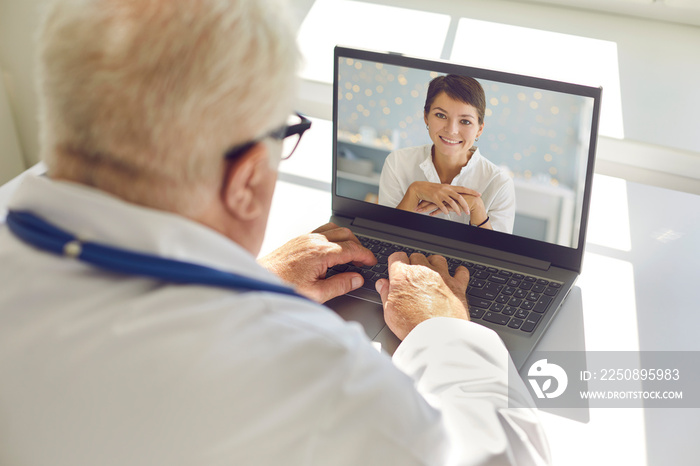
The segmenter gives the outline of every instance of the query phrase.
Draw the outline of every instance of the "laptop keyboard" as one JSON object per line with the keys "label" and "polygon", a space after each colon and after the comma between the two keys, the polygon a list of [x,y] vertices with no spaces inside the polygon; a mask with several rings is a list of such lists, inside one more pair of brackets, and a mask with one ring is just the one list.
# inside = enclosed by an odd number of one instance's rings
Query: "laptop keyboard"
{"label": "laptop keyboard", "polygon": [[[477,322],[481,320],[519,332],[532,333],[537,326],[563,284],[539,277],[499,268],[476,262],[463,260],[441,254],[446,257],[450,273],[454,274],[457,268],[462,264],[470,271],[470,280],[467,292],[467,297],[471,319]],[[402,251],[409,255],[415,252],[428,256],[436,253],[363,236],[357,235],[361,243],[376,255],[378,263],[371,267],[358,267],[351,264],[342,264],[334,267],[328,271],[327,277],[344,272],[358,272],[365,278],[363,287],[376,293],[375,286],[376,281],[382,278],[388,278],[387,259],[392,253]]]}

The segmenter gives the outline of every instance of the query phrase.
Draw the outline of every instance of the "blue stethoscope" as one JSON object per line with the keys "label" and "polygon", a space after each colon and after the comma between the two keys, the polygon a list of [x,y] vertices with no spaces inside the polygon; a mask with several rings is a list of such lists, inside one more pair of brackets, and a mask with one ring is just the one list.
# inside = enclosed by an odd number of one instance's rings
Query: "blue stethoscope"
{"label": "blue stethoscope", "polygon": [[289,287],[262,281],[196,264],[126,250],[93,242],[82,241],[75,236],[53,225],[30,212],[24,211],[10,211],[5,220],[11,232],[23,241],[37,248],[59,255],[74,258],[109,271],[125,274],[143,276],[169,282],[206,285],[240,290],[270,292],[305,298]]}

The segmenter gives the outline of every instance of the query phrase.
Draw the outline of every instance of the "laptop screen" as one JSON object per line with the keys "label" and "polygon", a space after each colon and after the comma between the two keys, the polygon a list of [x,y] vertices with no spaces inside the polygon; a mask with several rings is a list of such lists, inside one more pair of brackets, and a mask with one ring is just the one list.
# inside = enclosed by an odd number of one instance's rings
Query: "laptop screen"
{"label": "laptop screen", "polygon": [[[441,62],[417,59],[395,54],[367,52],[337,47],[336,51],[334,196],[411,213],[410,225],[428,224],[455,232],[472,233],[474,221],[462,208],[444,204],[441,210],[426,199],[438,184],[449,184],[478,192],[482,205],[475,204],[466,190],[456,190],[475,209],[483,209],[489,218],[488,227],[497,239],[508,235],[571,249],[582,247],[597,133],[601,89]],[[403,223],[410,219],[401,213]]]}

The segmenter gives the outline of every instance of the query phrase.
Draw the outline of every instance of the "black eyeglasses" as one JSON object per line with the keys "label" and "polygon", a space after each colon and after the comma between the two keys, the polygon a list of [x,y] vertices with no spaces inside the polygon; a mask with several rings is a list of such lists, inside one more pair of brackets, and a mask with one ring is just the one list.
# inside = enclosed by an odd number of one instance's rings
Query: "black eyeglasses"
{"label": "black eyeglasses", "polygon": [[224,158],[228,160],[237,158],[250,149],[256,144],[264,139],[271,138],[278,141],[283,141],[282,157],[281,160],[285,160],[289,159],[296,149],[304,132],[308,130],[311,126],[311,120],[298,113],[289,117],[287,124],[271,131],[251,141],[237,145],[230,149],[224,154]]}

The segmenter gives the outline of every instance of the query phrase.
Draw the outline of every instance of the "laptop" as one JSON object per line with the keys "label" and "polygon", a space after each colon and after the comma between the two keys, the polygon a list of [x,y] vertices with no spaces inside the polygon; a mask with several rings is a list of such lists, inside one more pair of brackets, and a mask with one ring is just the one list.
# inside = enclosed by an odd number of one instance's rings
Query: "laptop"
{"label": "laptop", "polygon": [[[472,321],[495,330],[503,340],[519,370],[556,315],[581,271],[594,167],[602,89],[447,62],[338,46],[334,53],[332,222],[350,228],[378,258],[380,264],[371,268],[344,264],[329,271],[330,275],[354,269],[365,277],[365,287],[326,303],[345,319],[359,322],[373,341],[391,354],[400,343],[384,323],[380,297],[373,287],[377,279],[387,277],[386,260],[396,250],[445,255],[452,272],[461,264],[469,269],[471,278],[467,293]],[[491,162],[515,199],[504,228],[501,221],[491,229],[475,227],[456,214],[434,216],[398,209],[381,199],[382,172],[389,154],[409,147],[430,147],[431,141],[423,116],[428,84],[433,78],[444,75],[470,76],[481,84],[486,98],[485,126],[476,144],[482,157]],[[393,164],[400,166],[404,159],[395,159]]]}

